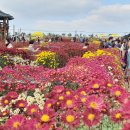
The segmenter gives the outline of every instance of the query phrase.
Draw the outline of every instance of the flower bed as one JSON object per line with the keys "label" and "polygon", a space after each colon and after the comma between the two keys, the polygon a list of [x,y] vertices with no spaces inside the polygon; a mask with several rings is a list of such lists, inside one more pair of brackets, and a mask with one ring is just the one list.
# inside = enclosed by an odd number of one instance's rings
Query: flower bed
{"label": "flower bed", "polygon": [[[45,52],[40,54],[39,53],[40,61],[44,60],[49,63],[52,63],[51,59],[54,61],[56,54],[60,56],[66,56],[66,59],[62,59],[63,61],[65,60],[63,68],[59,68],[48,66],[26,65],[22,65],[7,66],[0,70],[0,125],[1,123],[0,130],[68,130],[121,130],[129,130],[130,126],[129,122],[130,118],[129,103],[130,105],[130,97],[129,92],[125,89],[124,82],[124,75],[121,68],[120,58],[120,54],[118,50],[113,49],[95,50],[97,51],[91,50],[85,53],[81,45],[73,43],[55,44],[57,43],[48,45],[41,49]],[[54,58],[48,58],[51,60],[48,62],[46,58],[50,56]],[[61,61],[61,60],[58,56],[58,60]]]}

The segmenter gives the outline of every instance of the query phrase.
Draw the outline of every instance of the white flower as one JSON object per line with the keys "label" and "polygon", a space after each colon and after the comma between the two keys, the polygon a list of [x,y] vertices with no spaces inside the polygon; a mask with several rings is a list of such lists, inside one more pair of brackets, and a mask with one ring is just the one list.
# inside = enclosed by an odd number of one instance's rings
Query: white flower
{"label": "white flower", "polygon": [[11,115],[15,115],[19,114],[20,110],[18,107],[17,109],[13,110],[11,108],[10,113]]}
{"label": "white flower", "polygon": [[34,96],[35,98],[39,98],[40,96],[40,94],[35,92],[34,91]]}
{"label": "white flower", "polygon": [[41,93],[41,90],[38,88],[36,88],[34,93]]}
{"label": "white flower", "polygon": [[120,80],[116,79],[113,81],[117,82]]}
{"label": "white flower", "polygon": [[43,104],[39,104],[41,105],[38,105],[41,110],[43,109]]}
{"label": "white flower", "polygon": [[108,66],[108,70],[112,70],[112,67],[110,66]]}
{"label": "white flower", "polygon": [[27,99],[28,104],[30,105],[34,103],[35,101],[34,97],[28,96]]}
{"label": "white flower", "polygon": [[18,98],[18,99],[22,99],[25,100],[27,96],[26,95],[25,93],[21,93]]}

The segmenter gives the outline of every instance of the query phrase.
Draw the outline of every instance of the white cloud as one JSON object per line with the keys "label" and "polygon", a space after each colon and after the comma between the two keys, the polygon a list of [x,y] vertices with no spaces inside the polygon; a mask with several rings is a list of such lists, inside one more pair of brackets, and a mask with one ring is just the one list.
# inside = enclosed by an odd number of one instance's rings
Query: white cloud
{"label": "white cloud", "polygon": [[94,2],[91,0],[13,0],[13,2],[8,2],[8,0],[4,0],[3,2],[2,0],[0,7],[2,6],[3,10],[10,9],[11,12],[14,12],[14,16],[19,17],[19,16],[27,19],[31,19],[50,18],[50,19],[55,17],[55,19],[60,18],[60,19],[65,17],[68,18],[75,17],[79,16],[78,17],[86,15],[91,9],[95,8],[99,5],[101,0],[94,0]]}
{"label": "white cloud", "polygon": [[4,10],[4,11],[8,13],[12,12],[10,13],[16,18],[11,23],[16,25],[17,27],[26,29],[29,31],[34,30],[57,31],[73,31],[77,30],[89,32],[125,32],[130,30],[130,25],[129,27],[130,19],[130,4],[120,4],[106,5],[101,3],[101,0],[48,0],[17,0],[13,0],[13,2],[12,3],[7,0],[3,0],[0,5],[0,8]]}
{"label": "white cloud", "polygon": [[35,26],[36,28],[43,29],[50,31],[52,30],[63,31],[61,30],[68,31],[72,31],[77,30],[89,32],[104,32],[102,31],[111,32],[122,32],[129,31],[130,29],[129,22],[130,24],[130,5],[111,5],[109,6],[103,6],[95,10],[92,10],[92,11],[89,15],[84,18],[75,20],[67,21],[57,21],[43,20],[37,21],[36,25]]}

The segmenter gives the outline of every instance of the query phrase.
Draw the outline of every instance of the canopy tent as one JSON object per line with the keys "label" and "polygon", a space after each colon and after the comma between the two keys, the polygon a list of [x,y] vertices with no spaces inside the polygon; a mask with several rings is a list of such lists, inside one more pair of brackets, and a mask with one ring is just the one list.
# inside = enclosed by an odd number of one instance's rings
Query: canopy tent
{"label": "canopy tent", "polygon": [[121,37],[121,35],[117,34],[109,34],[109,37]]}
{"label": "canopy tent", "polygon": [[96,36],[99,38],[106,38],[108,36],[105,34],[97,34]]}

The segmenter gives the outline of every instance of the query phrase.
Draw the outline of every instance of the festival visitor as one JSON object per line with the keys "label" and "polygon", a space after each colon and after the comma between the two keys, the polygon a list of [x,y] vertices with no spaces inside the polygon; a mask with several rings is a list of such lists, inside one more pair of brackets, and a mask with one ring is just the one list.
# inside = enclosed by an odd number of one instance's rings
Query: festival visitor
{"label": "festival visitor", "polygon": [[128,46],[127,59],[127,76],[130,76],[130,37],[128,40]]}
{"label": "festival visitor", "polygon": [[[125,60],[126,51],[128,50],[128,43],[126,39],[123,39],[122,42],[121,48],[122,58]],[[125,63],[126,63],[126,62],[125,61]]]}
{"label": "festival visitor", "polygon": [[108,41],[106,42],[105,43],[105,48],[111,48],[112,46],[113,37],[109,37]]}
{"label": "festival visitor", "polygon": [[33,44],[34,45],[35,40],[30,40],[29,43],[28,51],[29,50],[33,52],[37,52],[39,49],[38,47],[35,51]]}
{"label": "festival visitor", "polygon": [[13,48],[13,46],[11,42],[11,38],[9,37],[7,37],[6,40],[6,47],[9,49]]}
{"label": "festival visitor", "polygon": [[121,46],[121,42],[120,39],[116,39],[115,42],[115,46],[113,47],[120,49],[122,45]]}

